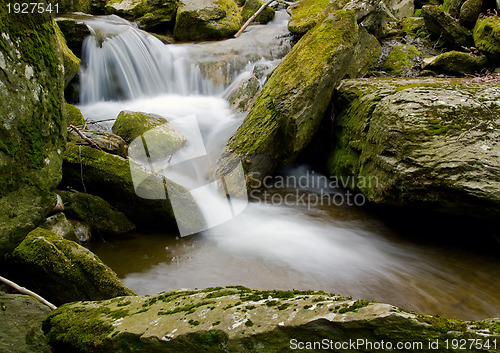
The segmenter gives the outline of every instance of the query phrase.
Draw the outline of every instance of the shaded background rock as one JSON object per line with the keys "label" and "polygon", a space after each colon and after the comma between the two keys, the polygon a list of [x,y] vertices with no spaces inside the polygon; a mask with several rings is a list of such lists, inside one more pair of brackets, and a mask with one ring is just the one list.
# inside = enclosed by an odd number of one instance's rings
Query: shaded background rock
{"label": "shaded background rock", "polygon": [[[244,5],[241,11],[242,19],[245,23],[253,14],[257,12],[262,5],[266,2],[263,0],[247,0]],[[264,24],[270,21],[274,18],[275,11],[272,7],[266,6],[262,12],[252,21],[254,22]]]}

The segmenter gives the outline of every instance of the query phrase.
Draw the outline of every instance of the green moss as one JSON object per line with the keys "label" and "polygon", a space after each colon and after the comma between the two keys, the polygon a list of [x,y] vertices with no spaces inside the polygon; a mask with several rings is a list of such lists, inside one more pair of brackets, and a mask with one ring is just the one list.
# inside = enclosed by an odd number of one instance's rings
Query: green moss
{"label": "green moss", "polygon": [[[244,5],[241,11],[242,20],[245,22],[266,2],[262,0],[247,0]],[[264,24],[272,20],[275,14],[275,10],[268,6],[252,21],[259,23]]]}
{"label": "green moss", "polygon": [[166,311],[160,311],[159,310],[158,315],[171,315],[182,312],[189,313],[189,314],[195,312],[199,307],[204,306],[205,306],[216,303],[213,301],[204,300],[197,303],[188,304],[183,306],[177,307],[173,309]]}
{"label": "green moss", "polygon": [[439,55],[428,65],[424,68],[447,74],[463,75],[466,74],[473,74],[480,71],[485,68],[487,61],[485,56],[476,56],[466,53],[455,51],[451,51]]}
{"label": "green moss", "polygon": [[[326,14],[324,12],[331,0],[301,0],[290,6],[291,16],[288,26],[291,33],[298,35],[304,35],[308,30],[312,28],[323,19]],[[338,1],[334,3],[339,3],[337,9],[341,8],[342,1]]]}
{"label": "green moss", "polygon": [[428,39],[429,35],[426,29],[424,19],[421,17],[410,17],[401,19],[402,28],[403,32],[408,36],[418,38]]}
{"label": "green moss", "polygon": [[346,307],[344,307],[338,310],[338,313],[354,312],[361,308],[368,306],[370,303],[369,301],[365,300],[358,300],[353,303],[353,304]]}
{"label": "green moss", "polygon": [[254,326],[254,324],[252,320],[248,319],[245,323],[245,326],[250,327]]}
{"label": "green moss", "polygon": [[58,43],[63,56],[64,70],[65,84],[67,85],[76,74],[78,73],[80,65],[80,59],[69,49],[67,45],[66,40],[58,25],[56,21],[53,21],[53,23]]}
{"label": "green moss", "polygon": [[194,327],[200,325],[200,322],[198,320],[194,320],[190,319],[188,322],[189,325]]}
{"label": "green moss", "polygon": [[491,17],[482,18],[477,21],[475,26],[473,30],[473,35],[475,46],[480,50],[486,54],[491,57],[492,60],[500,60],[500,18],[496,16],[489,16]]}
{"label": "green moss", "polygon": [[382,66],[382,70],[396,76],[404,76],[408,74],[412,68],[416,63],[420,53],[416,47],[412,45],[395,45],[391,50]]}
{"label": "green moss", "polygon": [[432,326],[429,329],[437,332],[446,333],[450,331],[465,331],[467,327],[467,323],[465,321],[454,319],[449,319],[438,315],[434,316],[426,315],[418,315],[417,318],[419,321],[424,322]]}
{"label": "green moss", "polygon": [[75,125],[79,125],[81,126],[85,124],[85,120],[83,115],[80,110],[75,106],[67,103],[65,104],[67,116],[67,123],[70,124]]}

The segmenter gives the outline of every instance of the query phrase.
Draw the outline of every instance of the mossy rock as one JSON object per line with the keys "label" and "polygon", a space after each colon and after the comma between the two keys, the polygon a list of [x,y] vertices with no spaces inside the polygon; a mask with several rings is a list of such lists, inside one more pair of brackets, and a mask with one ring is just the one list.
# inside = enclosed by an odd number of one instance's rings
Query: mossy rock
{"label": "mossy rock", "polygon": [[401,24],[402,22],[402,29],[405,34],[410,37],[428,39],[429,35],[426,29],[424,19],[421,17],[408,17],[402,19]]}
{"label": "mossy rock", "polygon": [[81,12],[91,14],[92,12],[92,6],[93,0],[60,0],[56,3],[59,5],[59,12],[62,13],[77,12]]}
{"label": "mossy rock", "polygon": [[64,213],[58,213],[47,218],[45,223],[39,227],[49,231],[67,240],[73,241],[79,243],[79,239],[72,224],[69,222]]}
{"label": "mossy rock", "polygon": [[57,17],[55,20],[57,24],[64,36],[66,43],[68,47],[78,58],[82,58],[82,48],[84,39],[91,34],[89,29],[85,23],[75,18],[65,17]]}
{"label": "mossy rock", "polygon": [[[244,5],[241,11],[242,19],[244,23],[266,2],[263,0],[247,0]],[[259,23],[264,24],[270,21],[274,18],[275,14],[275,10],[267,5],[264,9],[253,21]]]}
{"label": "mossy rock", "polygon": [[[104,151],[113,154],[126,158],[128,155],[128,146],[126,142],[119,136],[115,134],[107,132],[87,130],[88,129],[82,129],[78,131],[98,146]],[[68,135],[68,141],[78,144],[88,145],[89,143],[87,140],[82,138],[79,133],[71,129]]]}
{"label": "mossy rock", "polygon": [[[8,13],[7,2],[0,7],[0,87],[0,166],[0,256],[13,249],[28,232],[44,221],[46,217],[55,204],[54,190],[61,178],[62,153],[66,136],[66,124],[63,109],[63,93],[64,85],[63,60],[52,20],[48,14],[24,14]],[[7,1],[12,5],[15,1]]]}
{"label": "mossy rock", "polygon": [[280,166],[293,160],[300,151],[308,144],[318,127],[336,86],[348,70],[358,37],[358,30],[354,10],[340,10],[332,13],[300,39],[272,74],[243,123],[228,143],[220,165],[219,172],[226,176],[234,166],[234,154],[239,155],[247,172],[247,180],[249,184],[264,177]]}
{"label": "mossy rock", "polygon": [[[115,208],[124,213],[134,224],[146,227],[171,231],[177,229],[177,225],[186,229],[198,229],[203,228],[204,220],[195,202],[186,189],[157,174],[149,173],[143,168],[137,165],[132,161],[86,146],[79,146],[69,143],[66,147],[66,151],[63,165],[64,171],[62,186],[84,192],[82,184],[81,168],[83,168],[83,179],[88,193],[99,196],[108,202]],[[170,202],[166,195],[165,189],[170,196],[175,195],[176,200],[182,200],[182,207],[175,210],[175,215]],[[134,166],[135,180],[132,179],[131,166]]]}
{"label": "mossy rock", "polygon": [[[118,298],[105,301],[69,304],[55,310],[48,316],[43,325],[49,343],[55,347],[64,347],[66,351],[123,353],[132,351],[157,353],[164,352],[188,353],[193,352],[282,352],[305,351],[306,342],[355,342],[359,340],[378,343],[382,341],[394,347],[402,342],[412,344],[419,342],[418,350],[425,351],[430,342],[436,342],[435,352],[462,352],[445,345],[453,339],[488,339],[492,342],[499,339],[498,320],[488,320],[472,322],[409,312],[390,305],[361,300],[355,300],[325,292],[305,291],[254,290],[240,286],[220,287],[197,290],[178,290],[151,296]],[[363,352],[380,352],[380,345],[366,344],[361,348]],[[474,352],[496,352],[492,343],[489,347]],[[334,347],[324,351],[343,351]],[[299,341],[305,349],[299,349]]]}
{"label": "mossy rock", "polygon": [[242,24],[242,20],[240,12],[236,4],[233,0],[181,0],[177,11],[174,30],[175,37],[182,41],[218,40],[228,38],[232,36],[238,31]]}
{"label": "mossy rock", "polygon": [[427,5],[422,7],[422,17],[423,17],[428,31],[445,40],[449,46],[458,48],[463,47],[470,47],[474,45],[471,31],[457,23],[454,18],[444,11],[441,6]]}
{"label": "mossy rock", "polygon": [[476,56],[466,53],[455,51],[450,51],[429,59],[425,59],[426,63],[423,68],[426,69],[442,73],[456,75],[473,74],[479,72],[484,69],[488,59],[484,56]]}
{"label": "mossy rock", "polygon": [[330,3],[332,10],[338,10],[342,8],[344,4],[344,1],[316,0],[301,0],[290,6],[291,16],[288,25],[289,31],[293,34],[302,36],[309,30],[322,20],[326,15],[325,11]]}
{"label": "mossy rock", "polygon": [[108,0],[105,7],[106,12],[110,14],[115,14],[119,16],[138,23],[140,28],[147,30],[162,27],[171,27],[175,18],[178,5],[178,0],[164,0],[160,1],[150,0],[136,0],[132,1],[128,0]]}
{"label": "mossy rock", "polygon": [[459,20],[460,24],[468,28],[472,29],[474,26],[482,10],[483,4],[483,0],[466,0],[462,5],[460,9]]}
{"label": "mossy rock", "polygon": [[53,21],[57,39],[63,56],[64,70],[64,75],[65,85],[66,87],[69,83],[75,76],[78,73],[80,65],[80,60],[68,47],[65,39],[56,21]]}
{"label": "mossy rock", "polygon": [[8,260],[11,265],[12,276],[22,284],[56,305],[79,300],[99,300],[112,298],[118,296],[135,295],[132,291],[122,284],[115,273],[90,251],[75,242],[64,239],[45,229],[37,228],[28,234],[21,244],[9,255]]}
{"label": "mossy rock", "polygon": [[106,234],[119,235],[125,234],[135,230],[135,225],[121,212],[113,209],[111,205],[100,197],[75,191],[68,191],[58,190],[57,192],[61,197],[64,203],[65,213],[69,218],[83,222],[91,226],[94,231],[98,231]]}
{"label": "mossy rock", "polygon": [[66,103],[65,106],[66,107],[67,121],[68,125],[71,124],[77,126],[82,126],[86,123],[84,117],[79,108],[71,104]]}
{"label": "mossy rock", "polygon": [[0,352],[33,353],[51,353],[52,349],[46,341],[42,328],[42,322],[51,311],[48,306],[39,302],[32,297],[24,295],[14,294],[0,293]]}
{"label": "mossy rock", "polygon": [[401,77],[405,76],[409,76],[412,71],[412,69],[418,62],[421,54],[415,46],[411,45],[398,44],[393,47],[387,56],[381,68],[388,73],[392,75]]}
{"label": "mossy rock", "polygon": [[375,67],[381,54],[381,45],[379,41],[363,27],[359,27],[359,32],[358,41],[356,44],[349,68],[345,77],[348,78],[356,78],[365,76]]}
{"label": "mossy rock", "polygon": [[475,45],[478,49],[487,55],[492,61],[496,61],[500,60],[500,18],[495,16],[492,16],[484,18],[478,20],[473,30],[473,34]]}
{"label": "mossy rock", "polygon": [[466,0],[444,0],[443,3],[442,7],[445,12],[449,14],[453,17],[458,18],[460,10],[462,5]]}
{"label": "mossy rock", "polygon": [[369,201],[380,204],[413,207],[424,207],[433,210],[497,220],[500,213],[500,176],[496,172],[499,162],[495,156],[500,152],[495,142],[500,136],[498,130],[490,127],[497,123],[500,113],[500,89],[496,83],[476,83],[463,79],[430,79],[372,79],[368,82],[356,80],[344,81],[333,103],[335,107],[334,144],[328,163],[330,173],[344,180],[355,180],[357,185],[350,185],[354,190],[362,192]]}

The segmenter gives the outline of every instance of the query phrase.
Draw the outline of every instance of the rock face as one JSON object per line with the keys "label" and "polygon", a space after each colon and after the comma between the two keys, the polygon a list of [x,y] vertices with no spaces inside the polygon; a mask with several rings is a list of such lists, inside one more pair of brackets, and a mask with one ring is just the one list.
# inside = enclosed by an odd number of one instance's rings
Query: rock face
{"label": "rock face", "polygon": [[[308,30],[312,28],[323,19],[325,15],[323,12],[331,0],[301,0],[290,6],[291,15],[288,26],[290,32],[297,35],[304,35]],[[337,10],[342,8],[343,3],[339,3]]]}
{"label": "rock face", "polygon": [[136,0],[132,1],[128,0],[109,0],[105,7],[106,13],[114,14],[132,21],[138,22],[140,28],[147,30],[157,27],[162,27],[169,26],[174,22],[178,4],[178,0]]}
{"label": "rock face", "polygon": [[497,219],[500,211],[500,165],[498,157],[500,147],[497,143],[500,134],[495,127],[500,121],[500,90],[497,83],[487,83],[475,84],[471,81],[456,79],[435,79],[393,80],[375,79],[370,82],[355,80],[345,81],[333,102],[337,108],[334,128],[336,139],[329,161],[330,174],[345,178],[351,177],[355,184],[350,186],[364,193],[368,200],[376,203],[406,206],[424,206],[437,210]]}
{"label": "rock face", "polygon": [[67,44],[68,48],[79,58],[81,58],[82,54],[81,52],[84,39],[91,34],[89,28],[82,22],[76,19],[67,17],[56,17],[56,22],[63,34]]}
{"label": "rock face", "polygon": [[90,251],[75,242],[64,239],[47,230],[38,228],[28,234],[28,235],[9,257],[12,267],[9,271],[13,271],[14,278],[28,288],[56,305],[79,300],[99,300],[111,298],[118,296],[134,295],[134,293],[122,284],[115,273]]}
{"label": "rock face", "polygon": [[45,305],[40,303],[29,296],[13,294],[7,294],[0,291],[0,352],[33,353],[51,353],[52,350],[46,341],[42,329],[42,322],[51,310]]}
{"label": "rock face", "polygon": [[490,57],[492,61],[496,61],[500,60],[500,17],[491,16],[490,17],[479,19],[476,24],[474,28],[473,33],[474,40],[476,47]]}
{"label": "rock face", "polygon": [[62,110],[64,82],[62,58],[51,17],[39,14],[9,14],[6,6],[0,6],[0,111],[0,257],[11,250],[21,242],[25,235],[44,220],[55,204],[55,197],[53,191],[61,179],[62,152],[66,135],[66,125]]}
{"label": "rock face", "polygon": [[80,64],[80,60],[68,47],[65,39],[63,34],[58,26],[56,21],[53,21],[58,42],[60,48],[63,55],[64,71],[64,75],[65,85],[68,85],[69,83],[78,72]]}
{"label": "rock face", "polygon": [[[68,304],[52,312],[42,326],[56,352],[76,351],[81,352],[170,352],[277,352],[312,351],[312,347],[305,347],[306,342],[325,342],[326,346],[315,347],[314,351],[351,351],[335,345],[360,339],[360,345],[351,350],[358,352],[377,352],[390,350],[376,348],[373,343],[384,341],[391,344],[394,350],[400,352],[413,350],[395,349],[398,343],[421,342],[420,351],[428,351],[429,340],[439,342],[435,348],[437,352],[461,352],[457,350],[446,349],[445,340],[471,338],[496,339],[500,338],[497,321],[468,322],[416,314],[404,311],[393,306],[361,300],[357,301],[323,292],[277,291],[260,291],[239,287],[218,288],[191,291],[181,290],[160,294],[155,296],[118,298],[101,302]],[[476,352],[494,352],[491,346]]]}
{"label": "rock face", "polygon": [[242,125],[228,143],[226,151],[221,160],[220,172],[227,176],[236,161],[231,153],[235,153],[241,157],[247,173],[247,180],[249,184],[267,175],[280,165],[292,160],[310,140],[318,127],[336,86],[348,69],[358,38],[358,29],[353,10],[340,10],[332,13],[313,29],[308,32],[293,48],[283,61],[273,72]]}
{"label": "rock face", "polygon": [[[139,179],[144,181],[139,185],[135,185],[131,175],[130,161],[121,157],[103,152],[93,148],[82,146],[80,152],[78,146],[69,143],[66,148],[63,185],[83,192],[80,159],[83,166],[83,177],[87,191],[91,194],[100,196],[125,215],[136,224],[151,228],[164,229],[176,229],[178,225],[188,229],[198,229],[203,228],[204,220],[190,194],[182,187],[166,179],[161,178],[156,174],[147,173],[138,167],[137,173],[143,173],[144,176],[135,176]],[[176,208],[175,215],[169,200],[165,194],[165,186],[170,196],[175,195],[177,200],[182,200],[182,208]]]}
{"label": "rock face", "polygon": [[233,0],[180,0],[177,12],[174,30],[174,34],[180,41],[194,41],[220,39],[228,38],[236,33],[239,29],[242,23],[242,19],[236,4]]}

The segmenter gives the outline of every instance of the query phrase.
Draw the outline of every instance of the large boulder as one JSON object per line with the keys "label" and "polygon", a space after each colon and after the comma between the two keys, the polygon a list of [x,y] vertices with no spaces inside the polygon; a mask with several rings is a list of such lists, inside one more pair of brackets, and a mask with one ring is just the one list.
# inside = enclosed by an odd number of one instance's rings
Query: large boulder
{"label": "large boulder", "polygon": [[[241,11],[242,19],[245,22],[259,10],[261,6],[265,4],[265,0],[247,0],[244,5]],[[275,14],[275,10],[267,5],[262,12],[252,21],[254,22],[264,24],[270,21],[274,18]]]}
{"label": "large boulder", "polygon": [[468,28],[473,28],[482,10],[483,2],[482,0],[466,0],[463,4],[460,9],[459,20],[460,24]]}
{"label": "large boulder", "polygon": [[457,79],[374,79],[369,82],[357,80],[344,81],[334,101],[336,107],[334,128],[335,134],[335,143],[328,162],[330,173],[346,180],[354,181],[351,187],[364,193],[368,200],[380,204],[421,207],[460,214],[497,219],[500,212],[500,162],[498,158],[500,147],[496,142],[500,137],[500,133],[495,127],[500,121],[500,88],[497,83],[487,83],[475,84],[469,80]]}
{"label": "large boulder", "polygon": [[135,295],[132,291],[122,284],[115,273],[90,251],[73,241],[64,239],[47,230],[37,228],[28,234],[21,244],[9,255],[8,259],[10,266],[9,275],[22,285],[35,292],[56,305],[79,300],[99,300],[112,298],[118,296]]}
{"label": "large boulder", "polygon": [[[203,229],[204,220],[193,198],[183,187],[157,174],[150,173],[138,165],[134,170],[136,174],[132,180],[131,167],[136,165],[133,161],[86,146],[79,146],[69,143],[66,148],[64,163],[64,172],[62,185],[81,191],[86,191],[91,194],[100,196],[117,209],[125,214],[135,224],[150,228],[174,230],[178,226],[184,229]],[[170,200],[175,197],[180,206],[173,210]],[[85,186],[84,190],[82,183],[82,176]],[[164,191],[168,189],[168,198]]]}
{"label": "large boulder", "polygon": [[[304,35],[307,31],[315,26],[325,17],[325,11],[331,0],[300,0],[289,7],[291,15],[288,26],[290,32],[297,35]],[[344,4],[342,1],[332,1],[332,4],[336,4],[336,10],[341,9]]]}
{"label": "large boulder", "polygon": [[174,352],[178,353],[191,352],[301,352],[310,351],[353,352],[410,351],[462,352],[459,347],[451,345],[453,339],[476,339],[480,342],[490,341],[489,349],[485,344],[475,352],[497,352],[492,342],[500,340],[499,321],[489,320],[470,322],[408,312],[390,305],[342,297],[324,292],[302,291],[259,291],[237,286],[222,288],[208,288],[204,290],[181,290],[144,297],[129,297],[97,302],[68,304],[52,312],[43,324],[43,328],[51,345],[65,352]]}
{"label": "large boulder", "polygon": [[160,1],[156,0],[140,0],[136,1],[124,0],[108,0],[105,9],[107,13],[114,14],[132,21],[136,21],[140,28],[147,30],[154,28],[171,26],[175,18],[178,4],[178,0],[164,0]]}
{"label": "large boulder", "polygon": [[82,49],[83,43],[86,37],[91,35],[90,29],[88,27],[85,23],[77,18],[69,17],[57,17],[55,20],[58,26],[63,34],[66,41],[68,47],[78,58],[82,58]]}
{"label": "large boulder", "polygon": [[27,15],[20,13],[9,13],[6,4],[0,6],[0,175],[0,257],[8,252],[20,243],[27,233],[43,222],[56,203],[54,191],[61,178],[62,153],[66,136],[66,125],[62,107],[64,83],[63,60],[52,21],[48,15],[35,13]]}
{"label": "large boulder", "polygon": [[242,23],[240,12],[234,0],[180,0],[177,12],[174,30],[174,34],[179,40],[184,41],[216,40],[228,38],[235,34],[239,29]]}
{"label": "large boulder", "polygon": [[0,291],[0,352],[33,353],[51,353],[52,349],[46,341],[42,328],[42,322],[50,312],[50,308],[28,296],[16,294],[7,294]]}
{"label": "large boulder", "polygon": [[427,5],[422,7],[422,13],[427,29],[438,37],[444,39],[452,47],[470,47],[474,45],[471,32],[466,28],[457,23],[454,18],[445,12],[440,6],[431,5]]}
{"label": "large boulder", "polygon": [[494,62],[500,60],[500,18],[496,16],[492,16],[484,18],[478,20],[473,30],[473,36],[475,45],[479,50],[483,52]]}
{"label": "large boulder", "polygon": [[354,10],[338,10],[329,15],[313,29],[303,36],[272,74],[242,125],[228,143],[226,150],[221,160],[220,172],[226,176],[239,161],[235,154],[241,157],[247,173],[247,183],[249,184],[264,177],[280,166],[294,159],[306,144],[307,145],[318,128],[336,86],[348,70],[358,38],[358,30]]}
{"label": "large boulder", "polygon": [[447,74],[456,75],[473,74],[479,72],[484,69],[487,62],[486,56],[476,56],[466,53],[455,51],[450,51],[431,58],[424,59],[423,68],[426,69]]}
{"label": "large boulder", "polygon": [[66,41],[62,32],[57,24],[54,20],[53,22],[55,29],[57,39],[63,55],[64,70],[64,74],[65,86],[67,86],[71,80],[75,77],[79,70],[81,60],[68,48]]}

